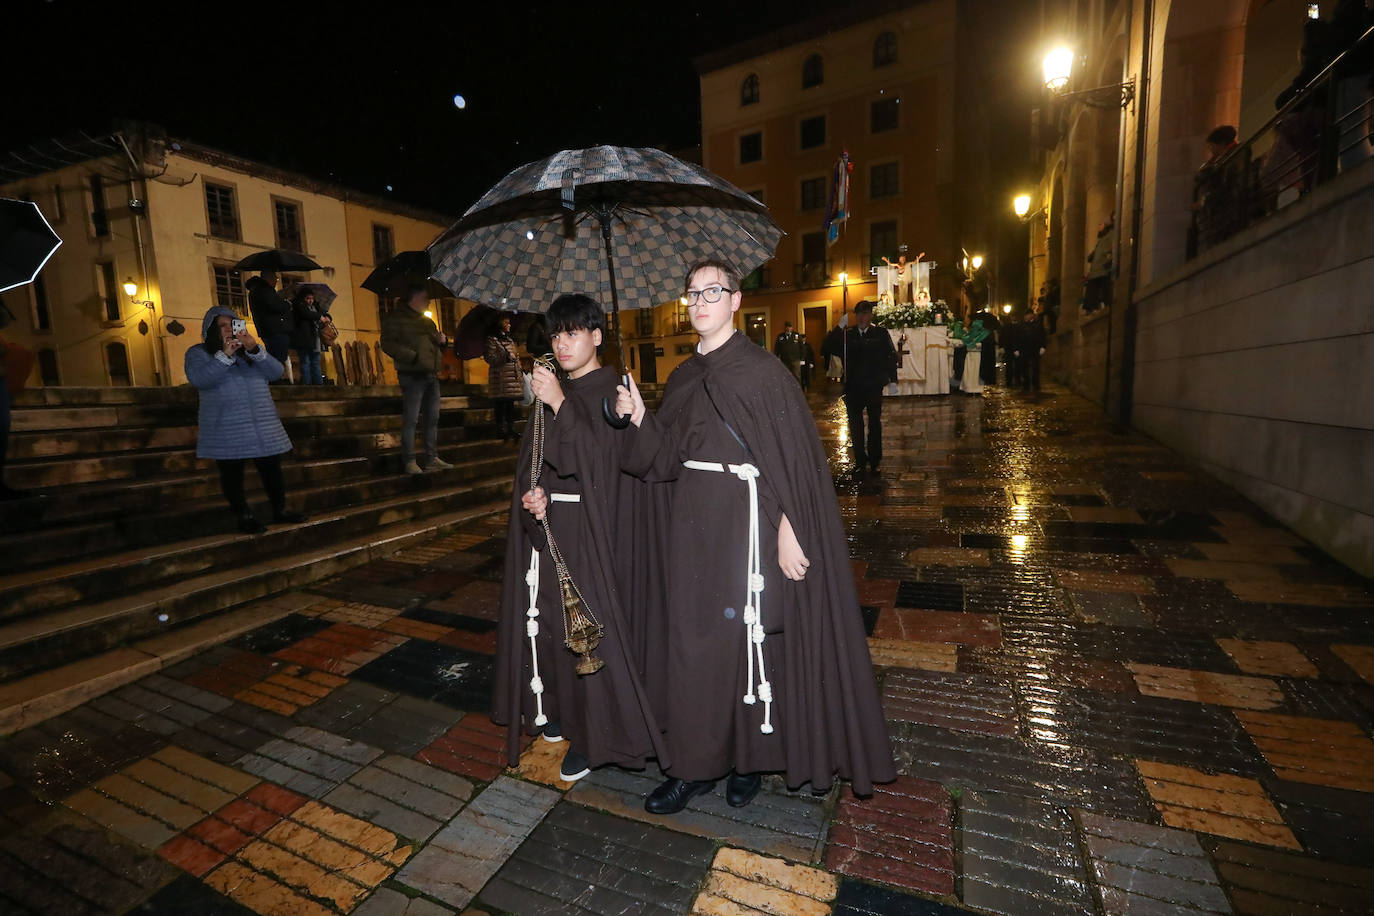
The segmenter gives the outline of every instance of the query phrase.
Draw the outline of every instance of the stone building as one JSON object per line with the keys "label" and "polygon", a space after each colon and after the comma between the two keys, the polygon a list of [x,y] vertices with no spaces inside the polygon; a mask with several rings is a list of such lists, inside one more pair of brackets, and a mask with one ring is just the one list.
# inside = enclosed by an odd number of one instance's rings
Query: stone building
{"label": "stone building", "polygon": [[[1073,66],[1067,85],[1047,92],[1035,121],[1042,151],[1028,215],[1033,291],[1052,276],[1062,284],[1062,312],[1048,358],[1052,373],[1114,415],[1194,459],[1300,533],[1365,574],[1374,573],[1374,489],[1366,484],[1374,459],[1374,330],[1369,294],[1374,262],[1374,165],[1343,152],[1359,114],[1333,129],[1331,100],[1341,89],[1319,65],[1300,73],[1300,57],[1312,62],[1312,36],[1325,26],[1335,5],[1276,0],[1215,0],[1203,4],[1163,0],[1044,0],[1041,46],[1068,46]],[[1098,226],[1115,213],[1110,307],[1081,312],[1086,258],[1096,244]],[[1208,133],[1222,124],[1238,128],[1239,145],[1199,179]]]}
{"label": "stone building", "polygon": [[[166,385],[184,383],[183,358],[186,348],[198,340],[201,317],[215,303],[248,316],[243,276],[231,266],[254,251],[279,247],[307,254],[325,269],[292,278],[326,283],[338,294],[330,310],[344,345],[356,342],[374,352],[379,335],[379,297],[359,286],[376,262],[399,250],[423,248],[452,221],[448,217],[325,182],[174,137],[151,124],[129,124],[111,133],[60,138],[0,154],[0,196],[35,200],[64,242],[33,285],[10,291],[4,299],[19,321],[5,333],[38,355],[31,384],[74,386]],[[451,330],[458,317],[456,301],[443,301],[435,317]],[[326,357],[326,373],[337,378],[337,370]]]}

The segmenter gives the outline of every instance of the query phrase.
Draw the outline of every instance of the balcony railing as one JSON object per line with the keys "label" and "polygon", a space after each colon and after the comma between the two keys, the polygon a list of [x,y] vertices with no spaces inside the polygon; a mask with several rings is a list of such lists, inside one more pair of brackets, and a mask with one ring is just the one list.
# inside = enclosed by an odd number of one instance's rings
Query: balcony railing
{"label": "balcony railing", "polygon": [[1366,106],[1369,71],[1357,75],[1359,56],[1368,54],[1374,39],[1373,27],[1330,63],[1279,109],[1275,116],[1254,135],[1210,165],[1202,167],[1195,180],[1192,220],[1187,241],[1187,256],[1191,258],[1261,220],[1369,157],[1371,126]]}

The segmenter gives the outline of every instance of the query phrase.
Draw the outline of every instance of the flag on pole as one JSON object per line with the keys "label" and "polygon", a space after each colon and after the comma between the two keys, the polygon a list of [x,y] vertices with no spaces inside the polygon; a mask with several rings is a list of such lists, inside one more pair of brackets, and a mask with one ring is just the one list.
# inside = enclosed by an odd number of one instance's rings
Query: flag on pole
{"label": "flag on pole", "polygon": [[850,177],[854,166],[846,149],[836,161],[831,184],[831,192],[823,226],[826,236],[828,245],[834,245],[838,240],[841,225],[849,218],[849,207]]}

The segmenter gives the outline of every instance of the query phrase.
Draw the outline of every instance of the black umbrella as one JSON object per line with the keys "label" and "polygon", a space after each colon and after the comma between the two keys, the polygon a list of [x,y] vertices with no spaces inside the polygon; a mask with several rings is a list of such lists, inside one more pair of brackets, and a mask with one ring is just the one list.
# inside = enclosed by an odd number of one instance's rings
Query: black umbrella
{"label": "black umbrella", "polygon": [[[424,284],[430,276],[431,270],[429,251],[419,250],[399,252],[376,266],[361,284],[363,288],[383,296],[402,295],[409,284]],[[431,297],[438,299],[452,294],[445,292],[441,295]]]}
{"label": "black umbrella", "polygon": [[622,368],[625,362],[619,324],[619,307],[651,308],[679,297],[685,268],[697,259],[715,258],[733,266],[743,276],[771,258],[782,234],[761,203],[708,171],[658,150],[603,146],[582,150],[567,150],[517,169],[505,177],[429,248],[434,277],[460,297],[500,308],[542,311],[560,293],[608,291]]}
{"label": "black umbrella", "polygon": [[32,282],[47,261],[62,243],[44,217],[36,204],[30,201],[0,199],[0,292]]}
{"label": "black umbrella", "polygon": [[300,253],[279,249],[269,249],[252,254],[242,259],[232,267],[238,270],[252,270],[280,272],[285,271],[306,271],[323,269],[320,265],[310,258]]}

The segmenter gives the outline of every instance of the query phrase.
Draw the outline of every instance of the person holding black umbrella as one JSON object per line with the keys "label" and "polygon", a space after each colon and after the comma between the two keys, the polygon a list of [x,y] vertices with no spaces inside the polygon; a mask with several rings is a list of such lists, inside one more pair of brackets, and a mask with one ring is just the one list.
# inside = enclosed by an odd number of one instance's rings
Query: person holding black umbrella
{"label": "person holding black umbrella", "polygon": [[644,807],[654,814],[675,814],[728,773],[725,801],[736,808],[750,803],[761,787],[760,772],[782,772],[790,788],[809,782],[813,791],[826,791],[838,773],[862,796],[896,775],[825,449],[798,383],[783,365],[733,326],[741,301],[739,272],[722,261],[701,261],[688,272],[684,301],[699,341],[695,353],[670,374],[659,411],[649,414],[633,382],[617,391],[616,411],[635,426],[622,467],[647,481],[669,481],[671,508],[666,531],[643,531],[644,538],[662,538],[656,569],[664,578],[662,605],[645,611],[646,678],[658,724],[666,730],[669,778],[650,794]]}
{"label": "person holding black umbrella", "polygon": [[294,320],[292,306],[276,291],[277,275],[274,270],[263,269],[257,277],[249,279],[245,285],[248,291],[249,307],[257,331],[268,353],[285,367],[288,361]]}

